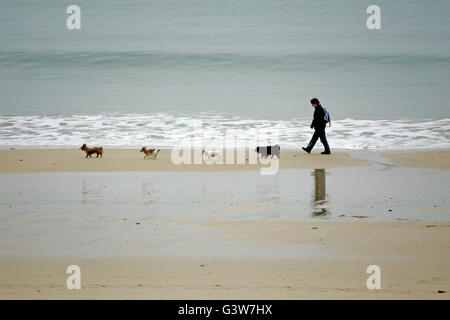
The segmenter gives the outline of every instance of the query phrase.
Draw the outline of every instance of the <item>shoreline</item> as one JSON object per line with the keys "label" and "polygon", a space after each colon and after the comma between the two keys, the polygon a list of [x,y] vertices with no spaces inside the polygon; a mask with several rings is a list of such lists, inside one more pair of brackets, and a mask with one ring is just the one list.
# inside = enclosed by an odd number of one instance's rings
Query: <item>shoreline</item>
{"label": "shoreline", "polygon": [[[424,152],[435,152],[446,151],[450,150],[450,148],[443,147],[439,148],[433,148],[416,148],[394,149],[390,148],[382,149],[384,148],[371,149],[367,148],[359,149],[335,148],[331,149],[335,153],[348,153],[362,151],[366,152],[387,153],[385,154],[394,153],[401,153]],[[81,146],[66,146],[50,145],[48,146],[35,147],[25,146],[6,146],[0,147],[0,152],[6,151],[21,150],[79,150]],[[134,146],[130,145],[124,146],[118,146],[104,146],[105,149],[112,150],[137,150],[141,149],[144,145]],[[284,152],[294,152],[301,151],[299,147],[295,148],[291,147],[283,147],[281,151]],[[313,153],[319,151],[322,147],[320,141],[319,141],[313,150]],[[162,150],[171,150],[175,147],[172,146],[168,147],[169,146],[155,146]],[[237,149],[249,149],[244,147],[238,147]],[[150,146],[145,146],[148,148]]]}

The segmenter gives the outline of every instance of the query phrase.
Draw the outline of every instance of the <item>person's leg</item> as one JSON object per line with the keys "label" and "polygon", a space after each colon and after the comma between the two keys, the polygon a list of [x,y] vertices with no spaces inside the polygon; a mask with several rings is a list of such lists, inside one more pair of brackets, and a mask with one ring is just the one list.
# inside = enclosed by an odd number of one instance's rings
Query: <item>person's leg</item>
{"label": "person's leg", "polygon": [[306,148],[307,150],[311,151],[313,148],[319,137],[320,136],[318,131],[316,130],[315,130],[313,135],[309,143]]}
{"label": "person's leg", "polygon": [[325,149],[324,153],[330,153],[330,150],[329,145],[327,141],[325,130],[324,130],[320,132],[320,139],[322,143],[323,144]]}

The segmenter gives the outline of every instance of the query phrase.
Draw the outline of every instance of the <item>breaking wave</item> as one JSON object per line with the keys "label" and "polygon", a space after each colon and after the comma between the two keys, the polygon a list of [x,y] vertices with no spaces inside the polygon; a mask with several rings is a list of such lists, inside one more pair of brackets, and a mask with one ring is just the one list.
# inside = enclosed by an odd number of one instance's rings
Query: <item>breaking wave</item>
{"label": "breaking wave", "polygon": [[[156,114],[112,114],[57,116],[0,116],[0,148],[20,147],[29,148],[69,148],[78,147],[83,143],[122,148],[146,145],[167,148],[194,143],[215,147],[222,147],[224,142],[232,142],[228,136],[233,128],[237,146],[255,145],[262,141],[251,141],[268,130],[279,137],[278,143],[284,148],[290,149],[305,145],[311,137],[310,119],[271,120],[243,118],[234,116],[199,114],[194,116],[158,113]],[[346,149],[390,149],[394,150],[411,149],[450,148],[450,118],[435,120],[367,120],[345,119],[333,121],[331,127],[327,128],[327,133],[330,144],[333,148]]]}

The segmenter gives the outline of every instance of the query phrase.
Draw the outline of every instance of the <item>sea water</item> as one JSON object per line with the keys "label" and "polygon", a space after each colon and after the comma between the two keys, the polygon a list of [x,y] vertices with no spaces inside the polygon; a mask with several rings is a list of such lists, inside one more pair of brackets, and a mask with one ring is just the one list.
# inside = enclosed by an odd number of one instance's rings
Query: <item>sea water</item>
{"label": "sea water", "polygon": [[[381,30],[369,30],[366,25],[368,7],[373,1],[322,1],[214,0],[172,1],[114,0],[40,1],[0,1],[0,147],[73,147],[86,143],[120,147],[150,145],[169,147],[186,140],[190,133],[190,123],[201,121],[206,129],[223,135],[228,128],[249,129],[278,128],[281,148],[296,148],[307,143],[312,133],[309,127],[313,111],[309,99],[318,97],[331,114],[332,125],[327,131],[332,148],[377,149],[450,148],[450,18],[450,2],[445,0],[425,1],[412,0],[376,1],[381,10]],[[81,8],[81,30],[66,29],[66,8],[74,3]]]}

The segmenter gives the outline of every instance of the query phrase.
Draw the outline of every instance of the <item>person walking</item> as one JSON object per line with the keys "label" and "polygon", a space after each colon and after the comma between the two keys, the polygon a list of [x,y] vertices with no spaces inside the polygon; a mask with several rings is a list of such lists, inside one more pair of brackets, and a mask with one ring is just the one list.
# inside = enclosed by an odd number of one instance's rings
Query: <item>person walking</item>
{"label": "person walking", "polygon": [[305,152],[310,153],[318,139],[320,138],[320,140],[324,146],[325,150],[320,154],[331,154],[330,148],[327,140],[325,131],[326,125],[330,121],[328,112],[323,108],[317,98],[313,98],[310,102],[315,109],[312,122],[310,127],[315,130],[313,135],[309,143],[306,148],[302,147]]}

